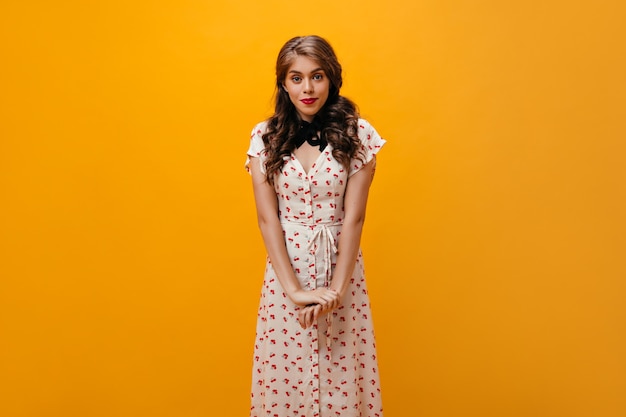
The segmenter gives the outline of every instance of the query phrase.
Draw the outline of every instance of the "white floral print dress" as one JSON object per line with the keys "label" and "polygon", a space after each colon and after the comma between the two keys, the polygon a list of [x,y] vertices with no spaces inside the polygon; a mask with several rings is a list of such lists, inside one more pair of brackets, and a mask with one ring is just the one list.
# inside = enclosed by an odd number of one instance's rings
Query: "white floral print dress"
{"label": "white floral print dress", "polygon": [[[365,281],[362,255],[360,249],[353,274],[341,306],[330,314],[320,318],[312,327],[303,330],[297,322],[298,308],[285,294],[268,259],[266,265],[259,309],[254,350],[250,417],[379,417],[383,416],[375,343],[369,299]],[[293,154],[286,161],[275,183],[280,218],[291,263],[303,289],[313,289],[329,285],[336,259],[336,253],[342,227],[344,195],[348,179],[373,158],[385,142],[366,120],[360,118],[358,134],[364,151],[365,162],[354,158],[348,171],[333,157],[331,145],[327,145],[307,174]],[[262,138],[267,122],[261,122],[252,131],[246,166],[249,172],[250,157],[256,157],[264,173],[265,152]]]}

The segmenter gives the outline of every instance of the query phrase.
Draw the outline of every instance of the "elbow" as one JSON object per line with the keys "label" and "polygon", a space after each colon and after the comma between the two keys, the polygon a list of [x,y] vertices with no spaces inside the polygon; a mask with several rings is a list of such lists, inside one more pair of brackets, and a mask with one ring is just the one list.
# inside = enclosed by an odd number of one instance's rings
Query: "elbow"
{"label": "elbow", "polygon": [[344,228],[346,226],[357,229],[362,229],[365,221],[365,214],[360,215],[352,217],[345,218],[343,224]]}
{"label": "elbow", "polygon": [[267,228],[272,226],[273,224],[278,222],[278,217],[276,216],[259,215],[258,217],[257,215],[257,224],[260,230],[262,231],[267,229]]}
{"label": "elbow", "polygon": [[267,220],[265,218],[261,217],[257,217],[257,225],[260,230],[263,230],[267,224]]}

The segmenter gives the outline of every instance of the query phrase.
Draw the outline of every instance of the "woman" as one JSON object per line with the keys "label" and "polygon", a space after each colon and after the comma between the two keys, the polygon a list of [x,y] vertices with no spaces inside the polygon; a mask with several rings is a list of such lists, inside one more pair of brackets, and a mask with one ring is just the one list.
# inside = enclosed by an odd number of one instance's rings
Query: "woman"
{"label": "woman", "polygon": [[259,225],[268,255],[258,317],[254,359],[251,417],[382,416],[378,371],[369,301],[365,283],[362,257],[359,247],[369,188],[374,175],[375,155],[385,142],[368,122],[359,118],[355,104],[339,94],[342,83],[341,67],[331,46],[321,37],[307,36],[290,39],[279,52],[276,67],[276,94],[275,115],[253,128],[246,166],[252,177]]}

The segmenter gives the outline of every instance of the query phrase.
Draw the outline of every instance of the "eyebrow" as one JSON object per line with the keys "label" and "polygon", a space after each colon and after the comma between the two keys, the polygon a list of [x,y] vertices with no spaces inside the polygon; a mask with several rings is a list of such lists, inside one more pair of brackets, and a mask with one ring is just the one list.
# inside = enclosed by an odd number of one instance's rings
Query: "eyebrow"
{"label": "eyebrow", "polygon": [[[311,71],[311,73],[320,72],[320,71],[323,72],[324,70],[320,67]],[[302,74],[300,71],[292,70],[290,70],[289,73]]]}

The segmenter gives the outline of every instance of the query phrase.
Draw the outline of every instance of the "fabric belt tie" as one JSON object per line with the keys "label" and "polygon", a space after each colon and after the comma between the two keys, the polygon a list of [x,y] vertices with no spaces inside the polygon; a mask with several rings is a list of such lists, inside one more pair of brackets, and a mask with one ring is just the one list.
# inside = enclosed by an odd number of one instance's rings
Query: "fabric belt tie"
{"label": "fabric belt tie", "polygon": [[[332,233],[326,225],[319,225],[316,229],[308,245],[308,250],[310,251],[315,248],[316,243],[319,243],[318,247],[323,246],[323,250],[325,271],[324,287],[329,289],[331,280],[332,258],[330,257],[338,252]],[[332,336],[332,312],[329,312],[326,316],[327,327],[326,336],[326,344],[330,355]],[[313,288],[316,288],[315,280],[313,280]]]}

